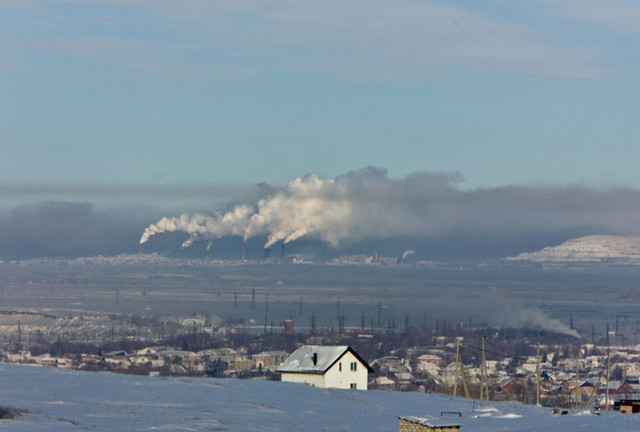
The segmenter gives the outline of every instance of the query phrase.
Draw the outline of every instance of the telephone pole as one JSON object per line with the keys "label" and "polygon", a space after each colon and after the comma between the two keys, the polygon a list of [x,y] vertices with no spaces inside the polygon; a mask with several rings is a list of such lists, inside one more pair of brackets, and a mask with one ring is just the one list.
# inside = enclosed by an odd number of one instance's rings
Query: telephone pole
{"label": "telephone pole", "polygon": [[541,375],[540,366],[540,343],[538,340],[537,345],[537,356],[536,377],[536,405],[540,406],[540,379]]}
{"label": "telephone pole", "polygon": [[486,337],[483,336],[482,341],[481,369],[481,377],[480,398],[480,402],[482,407],[484,404],[483,394],[486,390],[486,402],[489,407],[489,393],[487,380],[486,365],[485,343]]}

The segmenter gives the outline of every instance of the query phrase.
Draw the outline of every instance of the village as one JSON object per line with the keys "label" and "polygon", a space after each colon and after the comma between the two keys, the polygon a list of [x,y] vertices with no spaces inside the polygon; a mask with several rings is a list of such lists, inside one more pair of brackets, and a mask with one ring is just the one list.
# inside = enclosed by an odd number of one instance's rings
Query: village
{"label": "village", "polygon": [[[439,326],[371,329],[360,328],[318,329],[312,333],[309,329],[296,329],[292,320],[285,320],[281,325],[258,327],[245,323],[220,322],[209,317],[146,319],[135,317],[119,317],[121,325],[116,331],[114,324],[99,326],[100,330],[82,331],[82,326],[70,331],[70,324],[46,329],[24,324],[28,314],[3,310],[3,318],[23,318],[16,325],[2,325],[2,349],[0,360],[6,362],[90,371],[107,371],[116,373],[159,376],[195,376],[271,380],[284,380],[282,366],[292,354],[303,347],[348,347],[362,363],[360,370],[367,372],[357,383],[345,383],[345,388],[438,393],[477,399],[479,404],[489,404],[493,401],[515,401],[564,409],[618,409],[620,400],[640,399],[640,345],[616,344],[613,336],[608,347],[601,343],[590,343],[565,335],[520,329],[496,328],[460,323]],[[95,322],[75,317],[74,322]],[[297,380],[321,387],[317,382]]]}

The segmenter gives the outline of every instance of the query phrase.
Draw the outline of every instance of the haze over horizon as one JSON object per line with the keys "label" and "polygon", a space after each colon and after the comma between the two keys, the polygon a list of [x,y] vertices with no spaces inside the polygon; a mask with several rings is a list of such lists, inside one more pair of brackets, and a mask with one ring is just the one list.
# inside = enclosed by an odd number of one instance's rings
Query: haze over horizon
{"label": "haze over horizon", "polygon": [[351,206],[358,218],[339,218],[335,226],[347,230],[337,235],[320,222],[310,230],[269,222],[258,230],[265,241],[277,231],[300,237],[291,242],[317,242],[313,250],[354,251],[380,246],[392,251],[411,249],[454,257],[500,257],[534,250],[575,237],[593,234],[637,235],[640,183],[637,110],[640,97],[640,61],[632,54],[640,41],[640,5],[625,0],[607,1],[457,2],[404,0],[390,5],[380,1],[312,4],[284,2],[191,2],[187,7],[164,1],[8,1],[0,4],[0,68],[2,157],[0,161],[0,257],[71,256],[135,252],[140,234],[163,217],[200,214],[211,217],[240,205],[256,206],[264,197],[275,197],[292,182],[313,173],[323,182],[349,176],[364,179],[364,194],[381,187],[377,207]]}
{"label": "haze over horizon", "polygon": [[290,243],[297,253],[326,256],[347,253],[371,253],[375,250],[397,256],[412,248],[422,257],[450,259],[502,258],[556,244],[571,238],[594,234],[637,235],[640,231],[640,191],[628,188],[597,189],[580,186],[512,186],[466,190],[459,188],[461,174],[417,172],[402,178],[390,178],[383,168],[367,167],[330,179],[323,179],[314,174],[296,178],[282,188],[272,187],[263,183],[256,186],[253,199],[210,207],[210,211],[190,212],[188,206],[181,212],[141,206],[97,206],[88,202],[50,201],[17,206],[6,211],[1,218],[4,229],[0,234],[0,257],[76,256],[104,254],[135,253],[139,244],[149,251],[177,251],[197,243],[227,249],[227,256],[237,257],[240,242],[258,240],[254,248],[270,247],[277,243]]}

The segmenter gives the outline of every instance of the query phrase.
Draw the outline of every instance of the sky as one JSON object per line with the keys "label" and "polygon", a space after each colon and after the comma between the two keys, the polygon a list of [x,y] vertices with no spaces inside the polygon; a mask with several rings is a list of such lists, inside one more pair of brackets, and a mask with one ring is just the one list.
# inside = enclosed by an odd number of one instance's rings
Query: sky
{"label": "sky", "polygon": [[640,189],[638,112],[640,59],[640,4],[621,0],[456,1],[415,0],[351,2],[261,1],[71,0],[5,0],[0,3],[0,204],[5,222],[19,211],[41,212],[44,206],[98,206],[92,212],[128,211],[137,215],[137,227],[183,212],[208,212],[240,202],[255,202],[261,195],[260,182],[283,188],[293,179],[313,173],[329,180],[370,166],[384,169],[390,179],[407,179],[414,173],[443,173],[457,177],[456,189],[470,193],[520,186],[541,192],[582,186],[597,194],[607,190]]}

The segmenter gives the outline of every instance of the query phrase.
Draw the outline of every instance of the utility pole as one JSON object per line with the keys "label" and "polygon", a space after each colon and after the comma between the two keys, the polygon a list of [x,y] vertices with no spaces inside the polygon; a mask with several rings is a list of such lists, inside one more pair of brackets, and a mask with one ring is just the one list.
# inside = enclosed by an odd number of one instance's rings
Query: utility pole
{"label": "utility pole", "polygon": [[265,311],[264,329],[264,333],[266,336],[267,332],[267,311]]}
{"label": "utility pole", "polygon": [[610,364],[610,352],[608,348],[607,352],[606,377],[605,398],[605,410],[609,411],[609,386]]}
{"label": "utility pole", "polygon": [[487,406],[489,406],[489,395],[486,372],[486,364],[485,343],[486,337],[483,335],[482,342],[481,368],[481,376],[480,399],[480,403],[482,407],[484,404],[483,392],[486,390],[486,398]]}
{"label": "utility pole", "polygon": [[460,366],[459,368],[460,352],[460,343],[459,339],[456,343],[456,374],[454,380],[453,396],[456,397],[457,395],[457,388],[458,384],[459,372]]}
{"label": "utility pole", "polygon": [[596,394],[605,372],[607,373],[606,377],[605,400],[605,410],[608,410],[608,394],[609,372],[609,352],[608,350],[607,358],[607,362],[595,385],[590,397],[584,407],[584,410],[588,408],[593,398]]}
{"label": "utility pole", "polygon": [[462,380],[465,397],[468,398],[470,397],[465,375],[464,370],[464,366],[462,362],[460,350],[460,342],[458,339],[456,347],[457,352],[456,353],[456,375],[455,379],[454,392],[453,396],[456,397],[457,389],[458,378],[459,376]]}
{"label": "utility pole", "polygon": [[536,405],[540,406],[540,353],[540,343],[538,340],[537,345],[537,357],[536,378]]}
{"label": "utility pole", "polygon": [[570,311],[570,329],[574,330],[573,316],[572,311]]}
{"label": "utility pole", "polygon": [[578,360],[579,354],[576,355],[575,365],[576,369],[575,370],[575,385],[574,389],[575,393],[575,407],[577,408],[579,407],[578,390],[578,386],[579,382],[578,379],[579,365]]}

